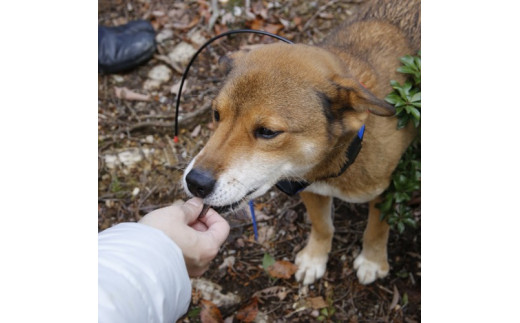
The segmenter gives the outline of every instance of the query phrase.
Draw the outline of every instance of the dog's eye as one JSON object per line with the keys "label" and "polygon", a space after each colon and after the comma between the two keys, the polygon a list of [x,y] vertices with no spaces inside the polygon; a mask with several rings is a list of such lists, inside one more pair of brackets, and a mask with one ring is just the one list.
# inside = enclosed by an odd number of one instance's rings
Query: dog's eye
{"label": "dog's eye", "polygon": [[256,138],[271,139],[279,135],[283,131],[274,131],[264,127],[259,127],[261,128],[257,128],[254,133]]}
{"label": "dog's eye", "polygon": [[213,110],[213,113],[215,121],[218,122],[220,121],[220,116],[218,111],[217,110]]}

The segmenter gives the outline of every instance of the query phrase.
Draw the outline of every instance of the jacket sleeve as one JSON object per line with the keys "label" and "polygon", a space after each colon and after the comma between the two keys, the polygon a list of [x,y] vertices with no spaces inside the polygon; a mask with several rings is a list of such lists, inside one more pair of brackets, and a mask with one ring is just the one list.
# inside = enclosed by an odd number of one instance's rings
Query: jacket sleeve
{"label": "jacket sleeve", "polygon": [[98,323],[135,322],[174,322],[186,312],[189,306],[191,298],[191,285],[181,250],[175,243],[160,230],[138,223],[121,223],[98,234]]}

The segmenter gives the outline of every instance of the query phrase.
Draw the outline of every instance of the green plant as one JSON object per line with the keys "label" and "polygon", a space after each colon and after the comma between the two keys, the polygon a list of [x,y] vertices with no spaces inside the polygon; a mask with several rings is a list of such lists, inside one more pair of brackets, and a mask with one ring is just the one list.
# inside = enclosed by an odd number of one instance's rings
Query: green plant
{"label": "green plant", "polygon": [[388,102],[394,105],[396,109],[396,115],[398,119],[397,129],[403,128],[411,121],[418,130],[419,134],[414,140],[403,155],[392,175],[390,186],[385,192],[383,196],[383,200],[378,206],[381,211],[381,220],[386,219],[390,226],[397,229],[399,233],[404,232],[406,226],[416,227],[417,223],[413,215],[412,209],[409,205],[413,193],[420,190],[421,172],[421,145],[420,141],[421,77],[421,60],[419,51],[418,56],[412,56],[408,55],[401,58],[402,66],[396,71],[409,75],[408,80],[402,85],[396,81],[391,81],[392,88],[395,89],[384,99]]}

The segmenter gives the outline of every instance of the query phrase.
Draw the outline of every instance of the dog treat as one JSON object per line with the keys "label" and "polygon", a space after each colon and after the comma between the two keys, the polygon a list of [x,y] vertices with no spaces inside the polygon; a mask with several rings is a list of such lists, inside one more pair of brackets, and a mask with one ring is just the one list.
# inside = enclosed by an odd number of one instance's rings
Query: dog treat
{"label": "dog treat", "polygon": [[205,203],[201,212],[198,217],[199,218],[201,218],[205,216],[210,207],[210,205],[206,204]]}

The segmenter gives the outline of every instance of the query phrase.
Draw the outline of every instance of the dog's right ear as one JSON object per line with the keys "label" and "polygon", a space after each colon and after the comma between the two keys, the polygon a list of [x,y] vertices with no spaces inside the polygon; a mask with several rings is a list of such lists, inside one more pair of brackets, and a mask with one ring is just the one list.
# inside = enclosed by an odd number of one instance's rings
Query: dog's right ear
{"label": "dog's right ear", "polygon": [[229,55],[225,55],[220,57],[218,63],[218,69],[227,75],[232,70],[237,59],[246,55],[248,51],[244,50],[239,50]]}
{"label": "dog's right ear", "polygon": [[394,106],[376,97],[373,93],[358,82],[352,79],[339,77],[333,79],[339,95],[336,97],[347,106],[359,112],[369,111],[375,115],[387,117],[394,116],[396,111]]}

